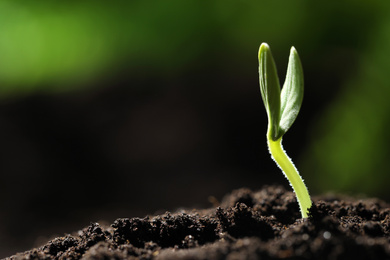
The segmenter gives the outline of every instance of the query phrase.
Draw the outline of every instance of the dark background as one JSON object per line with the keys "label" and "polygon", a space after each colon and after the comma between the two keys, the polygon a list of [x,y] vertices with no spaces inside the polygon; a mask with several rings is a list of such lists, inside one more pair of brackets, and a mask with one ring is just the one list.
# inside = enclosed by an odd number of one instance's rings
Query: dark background
{"label": "dark background", "polygon": [[260,189],[263,185],[277,183],[289,188],[288,183],[269,156],[266,145],[267,118],[259,93],[257,50],[263,41],[270,45],[279,70],[280,80],[284,81],[290,46],[295,46],[301,57],[305,75],[305,96],[299,117],[284,139],[284,147],[300,171],[312,195],[335,191],[356,195],[376,196],[386,200],[390,200],[388,161],[390,154],[387,135],[390,123],[390,83],[388,79],[390,64],[390,5],[387,1],[329,1],[325,2],[295,1],[109,1],[32,2],[9,0],[0,2],[0,258],[44,243],[53,236],[75,231],[94,221],[112,222],[119,217],[143,216],[175,209],[210,206],[209,197],[213,196],[220,200],[224,194],[241,187]]}

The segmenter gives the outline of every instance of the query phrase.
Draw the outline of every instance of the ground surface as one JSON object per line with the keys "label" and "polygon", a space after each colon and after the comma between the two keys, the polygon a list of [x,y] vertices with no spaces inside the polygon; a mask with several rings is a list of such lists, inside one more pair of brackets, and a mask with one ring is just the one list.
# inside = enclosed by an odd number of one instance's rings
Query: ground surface
{"label": "ground surface", "polygon": [[285,190],[281,187],[270,186],[256,192],[245,189],[240,189],[226,196],[220,204],[213,209],[184,211],[142,218],[118,219],[110,226],[104,226],[94,223],[78,232],[54,239],[42,246],[23,253],[17,254],[5,259],[207,259],[371,259],[390,259],[390,205],[376,199],[357,200],[335,197],[314,198],[314,206],[308,219],[301,219],[297,204],[293,193]]}

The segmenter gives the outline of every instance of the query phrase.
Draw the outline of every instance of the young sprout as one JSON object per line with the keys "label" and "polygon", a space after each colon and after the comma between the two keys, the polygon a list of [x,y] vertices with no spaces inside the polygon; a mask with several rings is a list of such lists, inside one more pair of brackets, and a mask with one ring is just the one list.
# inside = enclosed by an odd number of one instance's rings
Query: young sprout
{"label": "young sprout", "polygon": [[259,50],[259,79],[262,98],[264,103],[268,118],[267,142],[271,156],[289,181],[297,197],[302,217],[307,219],[308,211],[312,204],[308,191],[302,179],[294,165],[283,149],[282,144],[282,137],[292,125],[296,118],[301,107],[303,96],[303,72],[300,60],[297,52],[294,47],[291,48],[286,77],[282,90],[281,91],[275,63],[269,47],[266,43],[262,43]]}

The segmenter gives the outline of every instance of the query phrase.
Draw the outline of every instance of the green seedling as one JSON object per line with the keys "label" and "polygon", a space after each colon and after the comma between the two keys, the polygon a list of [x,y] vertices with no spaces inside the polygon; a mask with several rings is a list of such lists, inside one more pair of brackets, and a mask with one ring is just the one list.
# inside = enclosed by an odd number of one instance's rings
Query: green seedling
{"label": "green seedling", "polygon": [[303,76],[303,72],[300,60],[297,52],[294,47],[291,48],[286,77],[282,90],[281,91],[275,63],[269,47],[266,43],[262,43],[260,47],[258,56],[259,60],[259,79],[262,98],[264,103],[268,118],[267,142],[271,156],[289,181],[297,197],[302,217],[307,219],[308,211],[312,204],[308,191],[302,179],[293,163],[284,150],[282,146],[282,137],[292,125],[296,118],[301,107],[304,89]]}

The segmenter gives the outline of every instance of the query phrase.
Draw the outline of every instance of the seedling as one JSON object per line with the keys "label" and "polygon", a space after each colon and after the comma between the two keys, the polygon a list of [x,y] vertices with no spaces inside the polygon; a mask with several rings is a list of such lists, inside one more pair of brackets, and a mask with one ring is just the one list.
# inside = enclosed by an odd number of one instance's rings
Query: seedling
{"label": "seedling", "polygon": [[296,119],[302,103],[304,89],[303,85],[303,72],[301,63],[297,52],[294,47],[291,48],[286,77],[282,90],[281,91],[275,63],[269,47],[266,43],[262,43],[259,50],[259,79],[262,98],[264,103],[268,118],[267,143],[271,156],[289,181],[297,197],[302,217],[307,219],[308,211],[312,204],[308,191],[302,179],[293,163],[284,150],[282,146],[282,137],[288,130]]}

